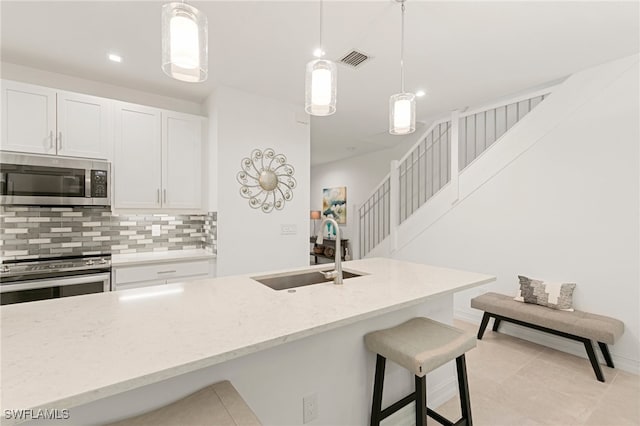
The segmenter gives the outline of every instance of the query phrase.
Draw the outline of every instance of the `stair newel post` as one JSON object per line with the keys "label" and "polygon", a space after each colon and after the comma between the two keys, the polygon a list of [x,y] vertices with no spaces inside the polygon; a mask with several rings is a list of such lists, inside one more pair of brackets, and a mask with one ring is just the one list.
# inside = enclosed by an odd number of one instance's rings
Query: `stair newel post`
{"label": "stair newel post", "polygon": [[451,204],[455,204],[459,199],[459,149],[460,145],[459,134],[459,126],[460,112],[457,110],[451,112],[451,130],[450,153],[450,183],[452,190],[452,197]]}
{"label": "stair newel post", "polygon": [[399,163],[397,160],[392,160],[390,164],[390,239],[390,254],[394,253],[398,247],[398,240],[397,233],[399,222],[400,200]]}

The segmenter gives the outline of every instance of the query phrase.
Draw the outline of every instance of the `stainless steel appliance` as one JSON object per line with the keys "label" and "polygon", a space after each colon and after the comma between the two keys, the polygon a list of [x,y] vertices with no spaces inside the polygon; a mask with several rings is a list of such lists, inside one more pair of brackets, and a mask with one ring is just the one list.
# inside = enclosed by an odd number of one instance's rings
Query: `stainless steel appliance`
{"label": "stainless steel appliance", "polygon": [[78,206],[111,206],[111,167],[108,161],[47,156],[4,152],[0,152],[0,205],[35,205],[42,206],[55,205]]}
{"label": "stainless steel appliance", "polygon": [[0,305],[4,305],[56,298],[111,291],[111,255],[93,255],[91,256],[50,258],[38,260],[17,260],[3,261],[0,267]]}

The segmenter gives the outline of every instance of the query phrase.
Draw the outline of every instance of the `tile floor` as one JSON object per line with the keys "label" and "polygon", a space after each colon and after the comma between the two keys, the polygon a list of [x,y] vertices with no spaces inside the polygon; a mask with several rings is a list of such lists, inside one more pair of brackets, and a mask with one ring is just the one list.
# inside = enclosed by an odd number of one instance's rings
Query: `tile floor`
{"label": "tile floor", "polygon": [[[478,346],[466,355],[474,426],[498,426],[577,425],[610,426],[640,425],[640,376],[602,366],[606,383],[597,382],[588,360],[503,334],[491,332],[491,322]],[[451,419],[460,418],[459,401],[457,396],[438,408],[439,412]],[[478,326],[455,320],[456,327],[476,332]],[[429,425],[439,424],[429,418]]]}

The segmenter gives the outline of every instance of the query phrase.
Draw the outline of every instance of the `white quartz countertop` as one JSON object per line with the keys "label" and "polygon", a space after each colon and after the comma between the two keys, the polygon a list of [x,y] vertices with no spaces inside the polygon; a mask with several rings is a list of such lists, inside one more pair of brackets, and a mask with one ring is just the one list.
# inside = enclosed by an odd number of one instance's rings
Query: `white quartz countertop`
{"label": "white quartz countertop", "polygon": [[216,255],[208,250],[202,249],[190,249],[188,250],[173,250],[153,252],[122,254],[118,254],[112,255],[112,267],[118,267],[133,266],[147,264],[162,263],[174,261],[204,260],[215,259]]}
{"label": "white quartz countertop", "polygon": [[[293,293],[273,290],[249,278],[268,274],[255,274],[206,279],[183,283],[4,306],[0,308],[2,322],[1,409],[68,408],[86,403],[288,342],[423,302],[433,297],[459,291],[495,280],[494,276],[435,267],[383,258],[344,262],[344,270],[361,272],[368,275],[347,280],[340,286],[329,283],[300,287]],[[305,269],[323,269],[328,265],[319,265]]]}

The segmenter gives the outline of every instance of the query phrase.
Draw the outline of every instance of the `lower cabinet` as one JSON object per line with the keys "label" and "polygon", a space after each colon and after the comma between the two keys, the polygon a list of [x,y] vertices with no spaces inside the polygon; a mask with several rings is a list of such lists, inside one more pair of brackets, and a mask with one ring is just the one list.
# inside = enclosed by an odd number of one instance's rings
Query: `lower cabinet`
{"label": "lower cabinet", "polygon": [[215,276],[215,265],[214,260],[199,260],[197,261],[165,262],[158,264],[152,264],[132,266],[115,266],[113,269],[113,290],[120,290],[167,284],[201,278],[211,277]]}

